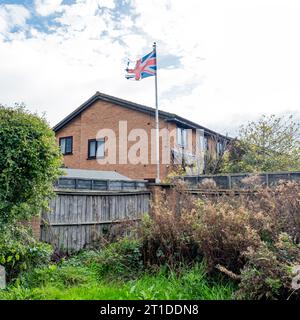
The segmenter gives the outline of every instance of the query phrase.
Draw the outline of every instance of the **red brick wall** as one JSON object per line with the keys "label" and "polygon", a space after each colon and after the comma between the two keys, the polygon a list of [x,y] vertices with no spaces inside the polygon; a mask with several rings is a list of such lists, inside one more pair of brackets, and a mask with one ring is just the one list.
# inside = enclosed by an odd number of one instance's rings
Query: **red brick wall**
{"label": "red brick wall", "polygon": [[[151,146],[149,142],[148,152],[149,164],[121,164],[118,162],[119,158],[119,121],[127,121],[127,127],[128,133],[133,129],[141,128],[147,131],[149,140],[151,136],[150,131],[155,128],[155,117],[138,111],[126,108],[107,102],[101,101],[97,101],[69,123],[56,134],[58,142],[60,137],[73,136],[73,154],[64,156],[64,163],[67,168],[104,170],[115,171],[134,179],[155,179],[156,175],[156,165],[151,163]],[[100,164],[95,160],[88,160],[88,140],[96,138],[97,131],[107,128],[111,129],[116,133],[117,146],[117,164]],[[170,170],[172,170],[172,165],[160,164],[161,179],[165,178]],[[160,129],[165,128],[171,131],[176,128],[176,124],[166,122],[160,119]],[[193,149],[195,149],[196,131],[193,129]],[[162,138],[160,144],[160,160],[162,153],[162,148],[167,147],[162,145]],[[128,150],[131,146],[137,142],[128,142]]]}
{"label": "red brick wall", "polygon": [[[101,101],[97,101],[79,116],[73,120],[56,134],[58,143],[60,137],[73,136],[73,154],[64,156],[64,162],[65,166],[71,168],[84,169],[105,170],[116,171],[131,178],[138,179],[155,179],[156,175],[156,165],[151,163],[151,147],[149,142],[148,152],[149,164],[118,164],[119,154],[119,120],[127,121],[127,127],[128,133],[133,129],[141,128],[147,131],[149,140],[151,136],[150,131],[155,128],[155,118],[142,112],[137,111],[118,106],[111,103]],[[105,128],[111,129],[116,133],[117,147],[117,164],[100,164],[95,160],[88,160],[88,140],[96,138],[96,135],[99,130]],[[174,124],[160,120],[160,128],[166,128],[170,131],[176,127]],[[169,166],[160,164],[161,177],[163,178],[168,174]],[[131,146],[137,142],[128,142],[128,150]],[[160,146],[160,156],[162,150],[165,146]]]}
{"label": "red brick wall", "polygon": [[35,237],[35,239],[39,240],[40,238],[40,231],[41,217],[39,216],[37,216],[32,218],[30,223],[34,237]]}

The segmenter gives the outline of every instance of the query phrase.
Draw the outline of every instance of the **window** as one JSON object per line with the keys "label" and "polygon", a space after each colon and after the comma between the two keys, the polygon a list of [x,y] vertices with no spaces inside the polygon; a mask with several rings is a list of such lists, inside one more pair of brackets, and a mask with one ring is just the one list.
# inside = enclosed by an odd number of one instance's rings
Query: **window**
{"label": "window", "polygon": [[221,142],[217,142],[217,155],[221,155],[223,153],[224,149],[223,143]]}
{"label": "window", "polygon": [[88,159],[104,158],[105,148],[105,140],[103,139],[97,139],[99,140],[94,139],[90,139],[89,141],[88,139]]}
{"label": "window", "polygon": [[205,152],[206,150],[205,139],[204,134],[204,130],[200,129],[197,129],[197,132],[199,136],[199,151],[201,152]]}
{"label": "window", "polygon": [[177,144],[182,147],[183,147],[187,146],[187,130],[182,128],[177,128]]}
{"label": "window", "polygon": [[73,142],[73,137],[71,136],[69,137],[63,137],[59,139],[59,143],[61,151],[63,155],[67,155],[72,154]]}
{"label": "window", "polygon": [[208,151],[209,149],[208,141],[208,137],[206,136],[204,136],[204,151]]}

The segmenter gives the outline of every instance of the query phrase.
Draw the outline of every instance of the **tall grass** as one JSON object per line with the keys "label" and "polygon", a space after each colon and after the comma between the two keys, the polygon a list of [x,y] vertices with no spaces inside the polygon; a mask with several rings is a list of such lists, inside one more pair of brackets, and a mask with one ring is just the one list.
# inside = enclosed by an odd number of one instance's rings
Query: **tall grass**
{"label": "tall grass", "polygon": [[0,299],[9,300],[102,300],[110,299],[117,300],[124,300],[128,299],[132,300],[155,299],[159,300],[178,299],[203,299],[208,300],[231,299],[234,289],[234,285],[221,279],[218,283],[209,279],[205,271],[204,265],[198,264],[191,268],[183,267],[178,274],[163,267],[160,270],[151,274],[143,272],[137,279],[129,280],[117,280],[112,282],[110,277],[99,277],[96,268],[80,265],[74,266],[63,263],[61,266],[38,269],[25,275],[18,281],[7,289],[0,291]]}

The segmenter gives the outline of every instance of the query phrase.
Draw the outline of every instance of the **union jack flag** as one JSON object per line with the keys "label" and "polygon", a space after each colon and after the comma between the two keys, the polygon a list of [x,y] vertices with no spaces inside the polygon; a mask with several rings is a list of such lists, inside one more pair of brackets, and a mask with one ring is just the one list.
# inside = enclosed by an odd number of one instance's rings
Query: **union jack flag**
{"label": "union jack flag", "polygon": [[150,76],[154,76],[156,73],[156,68],[157,70],[156,63],[156,53],[153,49],[153,51],[146,55],[141,58],[141,59],[137,60],[135,67],[132,69],[128,68],[128,65],[126,69],[126,70],[128,74],[125,75],[126,79],[131,79],[140,80]]}

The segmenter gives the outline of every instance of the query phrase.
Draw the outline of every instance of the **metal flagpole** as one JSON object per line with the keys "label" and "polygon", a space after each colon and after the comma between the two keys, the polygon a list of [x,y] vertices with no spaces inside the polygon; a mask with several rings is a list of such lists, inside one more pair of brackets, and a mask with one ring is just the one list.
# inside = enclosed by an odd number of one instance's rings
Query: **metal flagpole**
{"label": "metal flagpole", "polygon": [[153,50],[155,54],[156,59],[156,63],[155,82],[155,95],[156,111],[155,115],[156,121],[156,160],[157,166],[156,183],[160,183],[160,157],[159,152],[160,148],[159,143],[159,122],[158,103],[157,82],[157,59],[156,46],[156,42],[154,42],[153,45]]}

